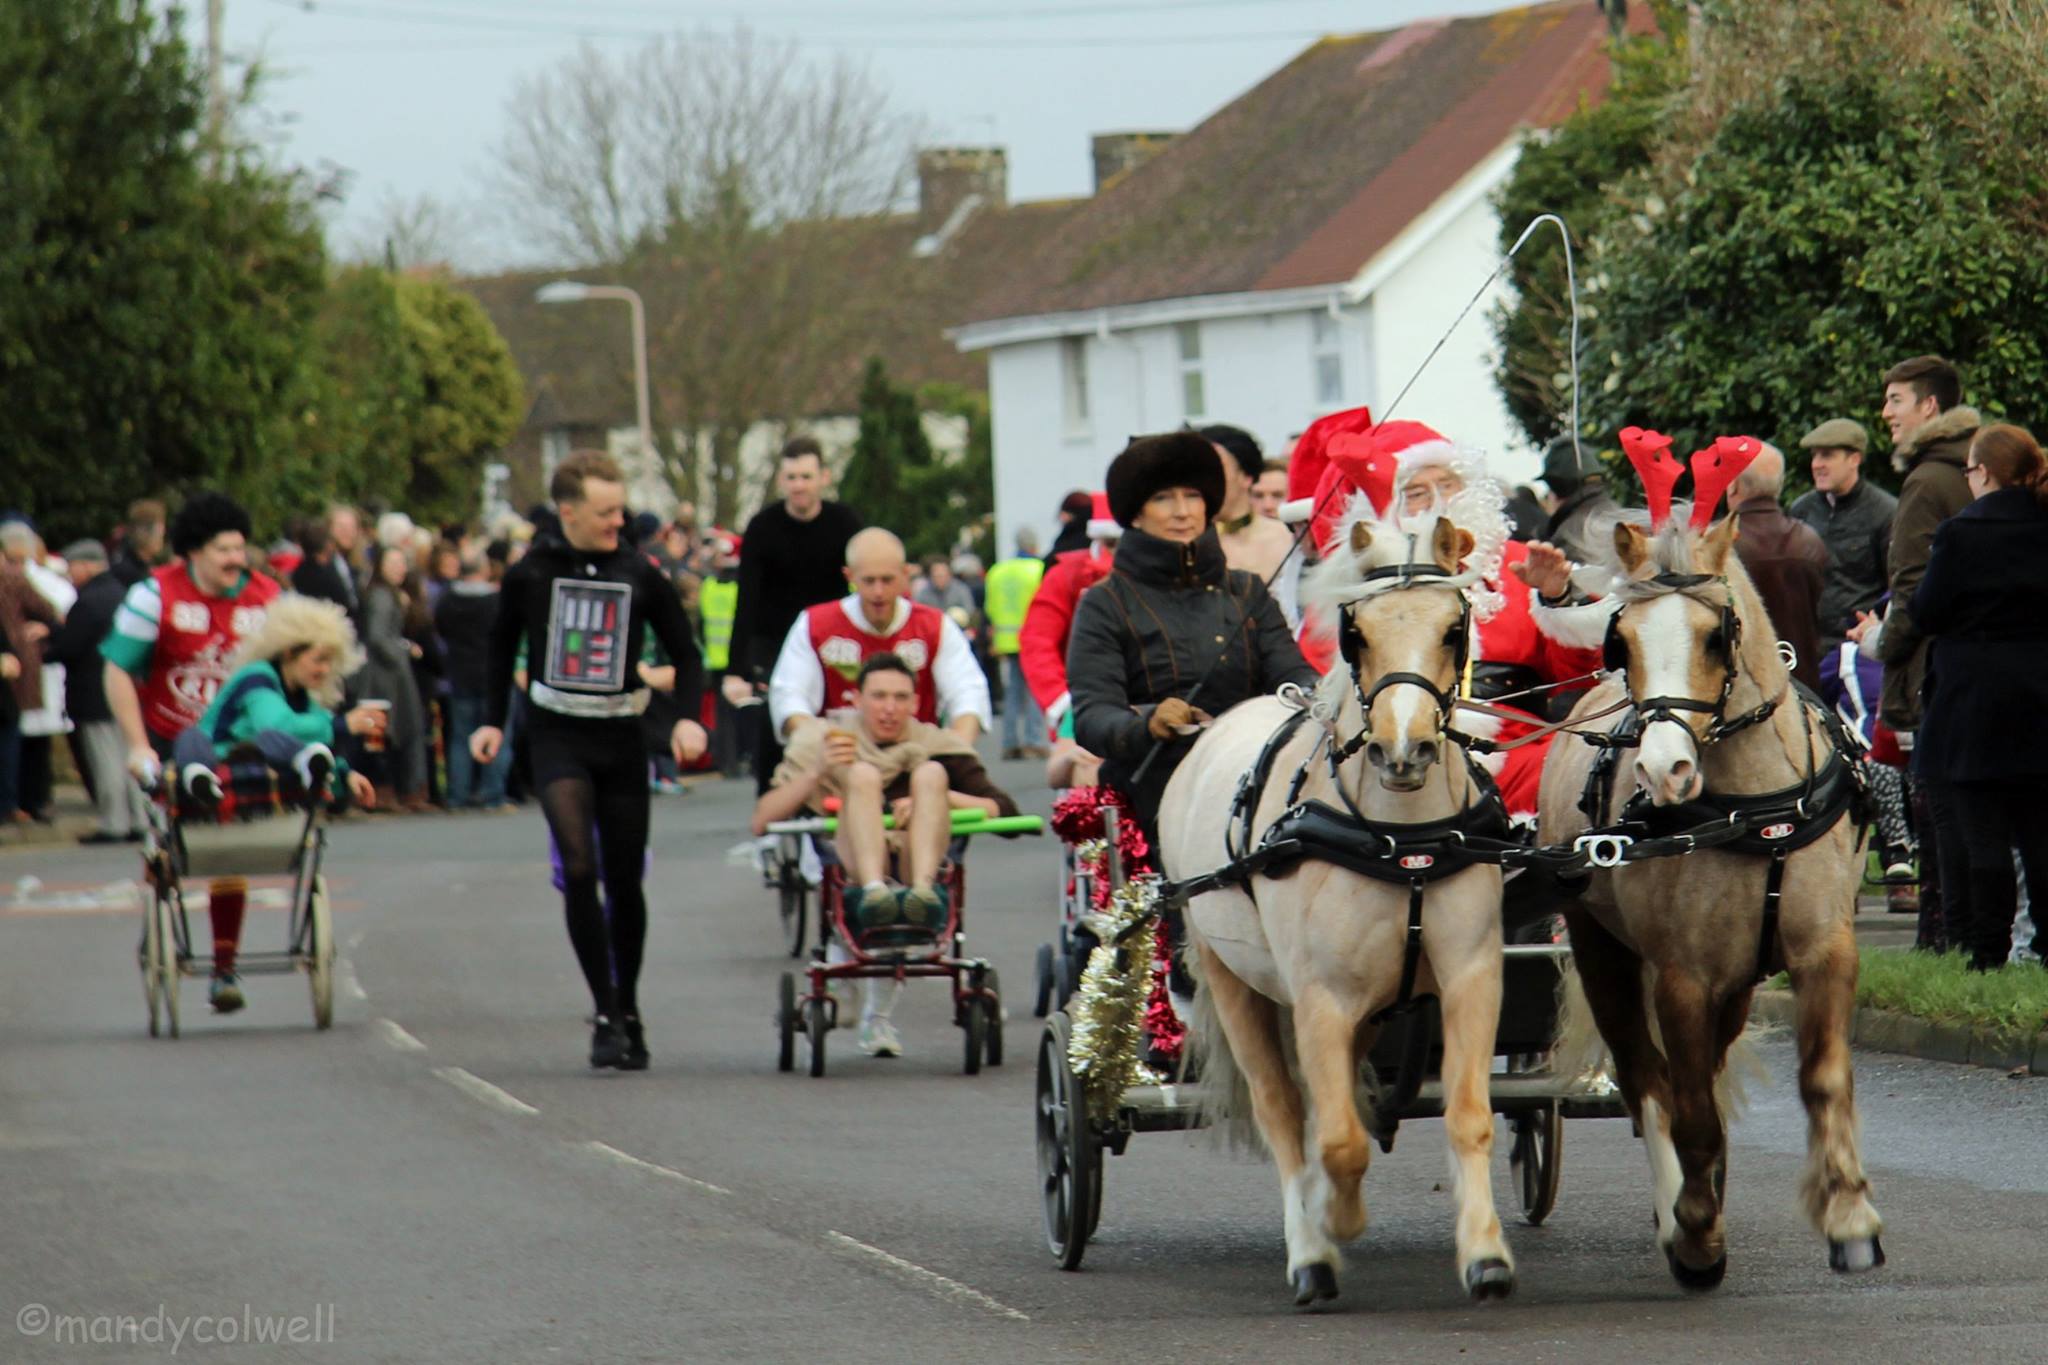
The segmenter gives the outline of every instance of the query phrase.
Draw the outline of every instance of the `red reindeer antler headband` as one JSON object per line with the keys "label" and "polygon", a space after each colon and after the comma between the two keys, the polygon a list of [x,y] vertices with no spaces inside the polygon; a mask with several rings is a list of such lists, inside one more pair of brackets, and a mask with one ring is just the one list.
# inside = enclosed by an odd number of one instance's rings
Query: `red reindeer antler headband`
{"label": "red reindeer antler headband", "polygon": [[[1710,523],[1727,489],[1760,453],[1762,443],[1755,438],[1722,436],[1708,448],[1695,452],[1691,460],[1694,495],[1690,525],[1695,531],[1704,531]],[[1673,488],[1686,469],[1670,452],[1671,438],[1664,434],[1630,426],[1619,433],[1624,452],[1643,483],[1653,531],[1660,529],[1669,521]]]}
{"label": "red reindeer antler headband", "polygon": [[1618,433],[1625,455],[1643,483],[1653,531],[1659,529],[1669,520],[1673,489],[1685,468],[1670,454],[1671,438],[1661,433],[1631,426]]}
{"label": "red reindeer antler headband", "polygon": [[1727,489],[1755,459],[1761,451],[1762,443],[1754,437],[1721,436],[1711,446],[1694,453],[1690,462],[1694,480],[1694,501],[1690,523],[1694,530],[1705,530]]}

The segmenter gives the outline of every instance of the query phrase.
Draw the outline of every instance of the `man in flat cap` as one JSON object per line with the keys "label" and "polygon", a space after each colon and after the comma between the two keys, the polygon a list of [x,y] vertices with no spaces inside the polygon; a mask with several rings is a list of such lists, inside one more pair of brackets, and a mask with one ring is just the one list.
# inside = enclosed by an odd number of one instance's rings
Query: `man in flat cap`
{"label": "man in flat cap", "polygon": [[1872,610],[1888,589],[1888,557],[1897,502],[1893,495],[1862,476],[1861,467],[1869,439],[1863,426],[1849,418],[1833,418],[1821,423],[1801,438],[1800,445],[1809,452],[1814,489],[1793,503],[1789,514],[1811,526],[1821,537],[1830,554],[1820,604],[1820,626],[1823,648],[1832,652],[1856,623],[1858,612]]}

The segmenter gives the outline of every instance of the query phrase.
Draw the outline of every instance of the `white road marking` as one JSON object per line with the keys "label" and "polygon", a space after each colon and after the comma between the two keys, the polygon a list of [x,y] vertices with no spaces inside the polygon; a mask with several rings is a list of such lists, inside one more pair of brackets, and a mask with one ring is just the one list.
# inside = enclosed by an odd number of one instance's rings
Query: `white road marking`
{"label": "white road marking", "polygon": [[969,1286],[837,1231],[827,1231],[826,1238],[835,1248],[877,1261],[935,1295],[946,1300],[979,1308],[1009,1320],[1029,1322],[1029,1316]]}
{"label": "white road marking", "polygon": [[623,1165],[687,1185],[698,1190],[723,1196],[732,1196],[732,1191],[724,1187],[689,1176],[670,1168],[649,1162],[599,1141],[592,1140],[581,1144],[584,1149]]}
{"label": "white road marking", "polygon": [[527,1115],[538,1115],[540,1110],[497,1086],[459,1067],[436,1067],[433,1073],[459,1090],[480,1101],[509,1112]]}
{"label": "white road marking", "polygon": [[403,1052],[425,1052],[428,1046],[396,1022],[388,1018],[378,1018],[376,1023],[388,1044],[396,1050]]}
{"label": "white road marking", "polygon": [[352,962],[345,958],[338,963],[338,976],[345,992],[353,999],[366,1002],[369,998],[367,991],[362,986],[355,972]]}
{"label": "white road marking", "polygon": [[352,934],[344,946],[345,950],[351,952],[358,948],[364,937],[363,932],[357,932]]}

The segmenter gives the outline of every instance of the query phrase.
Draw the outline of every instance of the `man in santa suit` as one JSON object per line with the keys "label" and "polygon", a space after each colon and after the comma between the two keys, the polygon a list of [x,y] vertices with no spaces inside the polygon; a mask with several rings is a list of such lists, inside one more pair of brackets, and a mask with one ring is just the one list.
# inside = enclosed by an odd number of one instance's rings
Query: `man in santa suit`
{"label": "man in santa suit", "polygon": [[785,637],[768,683],[770,720],[779,736],[789,736],[799,724],[857,704],[860,665],[871,655],[891,652],[912,668],[918,721],[944,723],[970,745],[991,722],[992,708],[987,680],[961,627],[937,609],[909,600],[906,549],[895,535],[878,527],[855,534],[846,549],[846,576],[854,591],[846,597],[814,606],[799,614]]}
{"label": "man in santa suit", "polygon": [[[1608,617],[1604,607],[1588,607],[1574,599],[1570,560],[1550,544],[1511,540],[1504,510],[1505,490],[1488,474],[1481,452],[1458,446],[1423,423],[1401,421],[1373,424],[1364,408],[1322,419],[1305,433],[1290,466],[1290,479],[1314,478],[1312,502],[1293,504],[1297,515],[1312,512],[1314,541],[1327,545],[1366,461],[1395,460],[1395,502],[1403,518],[1440,511],[1476,537],[1473,563],[1486,577],[1474,592],[1476,641],[1466,694],[1484,702],[1506,696],[1526,718],[1509,721],[1464,710],[1454,723],[1467,733],[1506,742],[1540,728],[1545,710],[1569,708],[1602,666],[1600,643]],[[1481,758],[1496,777],[1511,815],[1534,816],[1542,763],[1550,743],[1547,739]],[[1304,630],[1304,653],[1325,671],[1333,659],[1330,643]]]}

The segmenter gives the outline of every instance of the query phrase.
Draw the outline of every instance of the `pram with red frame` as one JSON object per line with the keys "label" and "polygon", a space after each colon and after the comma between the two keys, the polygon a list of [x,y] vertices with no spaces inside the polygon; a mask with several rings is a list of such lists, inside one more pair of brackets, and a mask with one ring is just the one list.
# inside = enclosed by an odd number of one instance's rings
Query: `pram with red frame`
{"label": "pram with red frame", "polygon": [[[821,836],[836,833],[837,821],[827,816],[774,822],[767,831],[781,838],[816,838],[825,863],[819,894],[819,931],[801,987],[795,971],[781,974],[777,999],[778,1071],[794,1070],[797,1035],[801,1032],[809,1042],[809,1074],[817,1078],[825,1073],[826,1037],[838,1025],[839,1001],[832,991],[833,983],[876,978],[900,983],[913,978],[944,978],[950,982],[955,1022],[964,1034],[963,1073],[970,1075],[1003,1062],[1003,1025],[999,975],[986,959],[965,955],[964,910],[967,886],[963,854],[972,834],[1038,834],[1044,829],[1038,816],[955,819],[952,839],[939,878],[947,893],[947,919],[935,932],[898,924],[867,928],[850,923],[845,908],[846,873]],[[829,953],[835,938],[846,950],[848,961],[832,962]]]}

